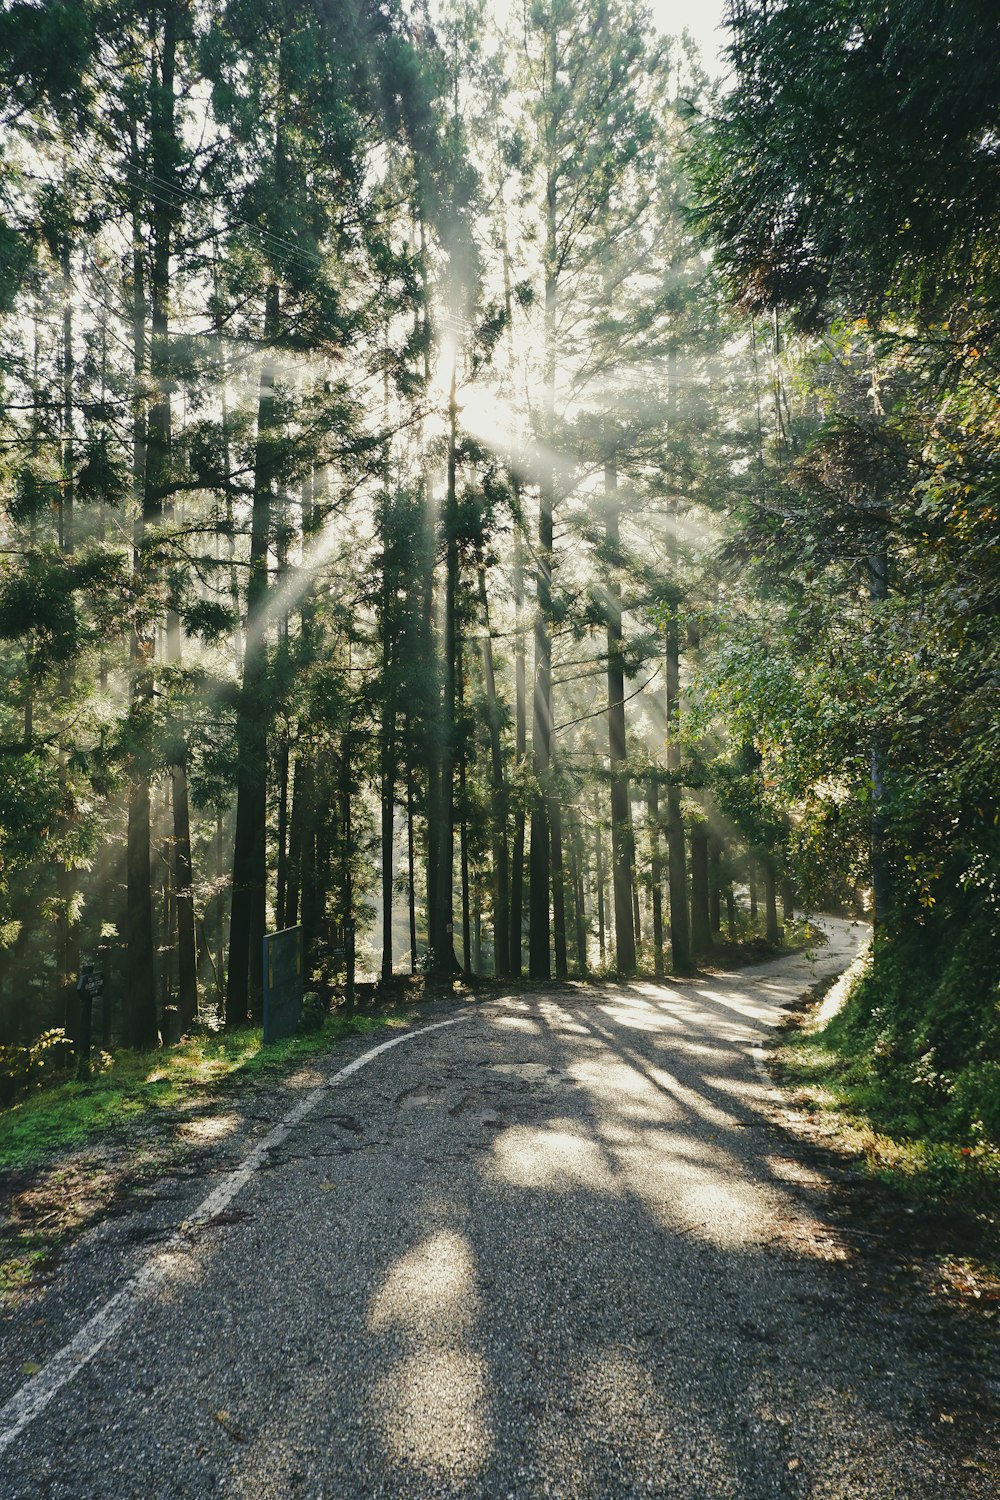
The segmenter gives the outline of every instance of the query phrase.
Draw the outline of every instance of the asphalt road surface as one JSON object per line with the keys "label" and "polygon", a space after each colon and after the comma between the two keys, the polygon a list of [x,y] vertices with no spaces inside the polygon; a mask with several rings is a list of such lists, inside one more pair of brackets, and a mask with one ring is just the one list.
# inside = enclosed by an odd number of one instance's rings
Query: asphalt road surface
{"label": "asphalt road surface", "polygon": [[0,1338],[0,1496],[28,1499],[209,1496],[351,1499],[373,1497],[633,1497],[864,1500],[995,1496],[991,1465],[959,1410],[969,1373],[923,1321],[868,1285],[843,1236],[823,1217],[821,1183],[780,1129],[768,1081],[753,1058],[755,1037],[818,975],[845,967],[863,937],[861,928],[832,922],[830,944],[816,954],[695,981],[521,994],[437,1011],[429,1019],[456,1023],[413,1033],[328,1087],[317,1087],[374,1045],[361,1037],[281,1083],[246,1092],[200,1122],[213,1151],[199,1178],[164,1179],[142,1213],[108,1221],[84,1236],[41,1303],[6,1323]]}

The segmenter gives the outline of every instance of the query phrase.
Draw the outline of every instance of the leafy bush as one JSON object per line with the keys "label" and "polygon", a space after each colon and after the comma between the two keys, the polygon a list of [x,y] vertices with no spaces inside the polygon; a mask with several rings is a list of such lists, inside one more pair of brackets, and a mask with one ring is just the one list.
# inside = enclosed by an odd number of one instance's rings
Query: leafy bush
{"label": "leafy bush", "polygon": [[63,1028],[55,1028],[44,1032],[33,1042],[27,1045],[0,1045],[0,1107],[10,1104],[17,1094],[30,1086],[69,1068],[72,1054],[72,1044]]}
{"label": "leafy bush", "polygon": [[880,942],[876,962],[855,987],[846,1006],[815,1040],[840,1056],[846,1065],[845,1081],[868,1089],[868,1110],[881,1126],[944,1142],[965,1143],[984,1138],[1000,1142],[1000,974],[987,921],[974,917],[962,924],[953,917]]}
{"label": "leafy bush", "polygon": [[298,1033],[303,1034],[317,1031],[323,1026],[328,1014],[327,1006],[318,993],[314,992],[306,992],[304,996],[298,1024]]}

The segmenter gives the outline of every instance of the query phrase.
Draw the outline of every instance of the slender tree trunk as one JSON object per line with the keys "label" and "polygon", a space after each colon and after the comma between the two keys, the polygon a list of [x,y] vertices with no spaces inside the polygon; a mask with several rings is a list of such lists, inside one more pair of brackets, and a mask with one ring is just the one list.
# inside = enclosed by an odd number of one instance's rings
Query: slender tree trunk
{"label": "slender tree trunk", "polygon": [[756,919],[758,912],[758,885],[755,871],[751,869],[748,879],[749,895],[749,909],[751,919]]}
{"label": "slender tree trunk", "polygon": [[[439,928],[451,925],[451,896],[446,903],[438,888],[444,852],[443,760],[447,727],[442,721],[440,663],[436,645],[435,577],[438,536],[432,490],[425,467],[421,475],[422,498],[421,563],[421,623],[423,657],[432,678],[432,686],[427,705],[425,752],[426,775],[425,818],[425,898],[429,975],[440,979],[445,971],[444,958],[437,951],[443,935]],[[424,350],[423,369],[425,384],[431,381],[431,309],[426,231],[422,216],[417,217],[421,295],[414,331],[420,338]],[[454,455],[454,443],[449,432],[449,455]],[[418,434],[423,452],[422,423]],[[447,917],[442,917],[442,906],[447,905]]]}
{"label": "slender tree trunk", "polygon": [[380,821],[382,905],[382,945],[381,980],[383,985],[390,985],[393,975],[393,915],[394,893],[393,869],[394,851],[395,789],[397,775],[395,756],[395,709],[384,704],[381,730],[380,803]]}
{"label": "slender tree trunk", "polygon": [[605,965],[607,960],[605,874],[604,857],[599,798],[595,787],[594,796],[594,829],[596,888],[598,923],[599,955],[601,966]]}
{"label": "slender tree trunk", "polygon": [[[158,1038],[152,900],[150,800],[149,772],[139,753],[133,760],[128,808],[126,876],[127,892],[126,942],[127,946],[124,1030],[126,1044],[137,1049],[155,1046]],[[139,193],[142,169],[135,129],[132,125],[130,145],[134,190],[131,209],[133,241],[133,357],[135,384],[133,419],[133,486],[140,507],[133,528],[133,571],[142,583],[148,568],[142,551],[147,524],[160,520],[159,497],[147,480],[147,425],[141,392],[146,365],[146,312],[145,261]],[[130,644],[131,705],[138,716],[146,716],[152,703],[154,642],[150,633],[133,626]]]}
{"label": "slender tree trunk", "polygon": [[791,922],[794,917],[794,892],[790,881],[786,876],[781,883],[782,919],[786,924]]}
{"label": "slender tree trunk", "polygon": [[452,363],[449,397],[449,433],[445,514],[445,610],[443,650],[444,684],[441,724],[441,770],[439,856],[436,882],[437,904],[433,943],[433,972],[439,981],[450,979],[455,965],[454,942],[454,900],[455,752],[457,693],[459,561],[456,477],[457,453],[457,352]]}
{"label": "slender tree trunk", "polygon": [[[615,932],[616,968],[624,974],[634,974],[636,966],[636,924],[633,909],[633,867],[631,855],[631,819],[626,754],[625,684],[623,652],[622,608],[615,584],[608,589],[607,620],[607,680],[610,771],[612,870]],[[605,532],[610,567],[617,566],[620,541],[620,511],[616,462],[613,457],[606,459],[604,473]]]}
{"label": "slender tree trunk", "polygon": [[721,931],[721,875],[722,853],[721,842],[717,835],[709,834],[709,895],[710,927],[714,939]]}
{"label": "slender tree trunk", "polygon": [[[183,724],[179,724],[171,756],[171,798],[173,821],[173,867],[177,922],[179,1020],[182,1033],[187,1031],[198,1016],[197,960],[194,901],[194,884],[186,761],[187,751]],[[181,659],[181,641],[180,618],[175,607],[167,612],[166,626],[167,660],[178,665]]]}
{"label": "slender tree trunk", "polygon": [[325,826],[326,818],[325,812],[321,813],[316,793],[316,772],[314,760],[309,752],[303,753],[300,747],[296,774],[301,767],[301,791],[296,791],[297,802],[301,799],[301,830],[300,922],[303,928],[303,944],[306,957],[307,971],[314,966],[326,889],[324,882],[322,900],[318,884],[320,861],[318,857],[319,821]]}
{"label": "slender tree trunk", "polygon": [[198,1016],[197,960],[193,880],[187,779],[185,766],[175,762],[171,768],[173,823],[173,857],[179,967],[178,972],[178,1000],[181,1031],[187,1031]]}
{"label": "slender tree trunk", "polygon": [[585,848],[582,834],[580,813],[578,811],[573,814],[571,854],[578,972],[582,978],[588,972],[587,931],[585,897],[586,871],[585,866]]}
{"label": "slender tree trunk", "polygon": [[777,914],[777,889],[776,866],[774,857],[769,854],[765,857],[764,868],[765,884],[766,938],[769,943],[776,945],[780,944],[781,936]]}
{"label": "slender tree trunk", "polygon": [[700,820],[692,823],[690,836],[691,850],[691,902],[690,935],[691,949],[694,957],[701,957],[710,950],[712,941],[709,896],[709,838],[707,825]]}
{"label": "slender tree trunk", "polygon": [[[74,501],[75,491],[74,336],[72,275],[70,235],[68,229],[61,245],[62,309],[61,391],[62,405],[62,477],[59,518],[59,545],[66,557],[72,555],[75,545]],[[85,1063],[81,1047],[83,1041],[81,1000],[76,984],[80,963],[80,925],[77,910],[78,876],[74,866],[62,859],[57,872],[60,901],[57,952],[57,979],[66,1030],[76,1046],[83,1066],[89,1071],[89,1044]],[[63,807],[61,817],[66,834],[75,819],[65,744],[60,743],[58,758]],[[59,672],[59,696],[62,703],[68,703],[72,687],[70,666],[66,665]],[[31,733],[30,709],[26,716],[26,729]]]}
{"label": "slender tree trunk", "polygon": [[[666,822],[670,919],[671,968],[674,974],[688,973],[692,964],[691,937],[687,891],[686,846],[680,787],[681,753],[679,736],[681,639],[678,612],[680,598],[679,561],[676,533],[679,508],[677,498],[672,498],[668,505],[667,532],[667,553],[673,596],[665,632],[666,730],[666,761],[669,774],[666,791]],[[673,345],[669,348],[667,364],[667,423],[669,440],[674,441],[676,424],[677,370],[677,348]]]}
{"label": "slender tree trunk", "polygon": [[[529,973],[532,978],[548,979],[551,971],[550,881],[553,838],[551,833],[548,778],[551,756],[552,707],[551,634],[555,487],[555,472],[553,459],[556,365],[557,241],[557,193],[560,165],[557,160],[554,117],[546,123],[546,173],[544,249],[543,451],[539,487],[538,545],[536,559],[536,601],[533,704],[533,767],[540,786],[532,809],[529,880]],[[557,85],[557,41],[554,15],[549,22],[546,63],[548,89],[553,95]]]}
{"label": "slender tree trunk", "polygon": [[221,1019],[224,1012],[225,909],[224,868],[224,849],[223,845],[224,819],[222,810],[217,808],[215,835],[215,878],[216,886],[215,907],[216,929],[215,933],[216,957],[215,985],[217,1010]]}
{"label": "slender tree trunk", "polygon": [[302,802],[303,794],[302,757],[300,753],[295,753],[292,775],[292,796],[289,822],[288,865],[284,916],[285,926],[298,926],[301,874],[303,827],[303,813]]}
{"label": "slender tree trunk", "polygon": [[341,750],[341,788],[342,858],[343,924],[345,955],[345,1008],[348,1015],[354,1013],[356,1000],[356,951],[356,915],[354,907],[352,801],[351,763],[353,738],[349,721],[343,736]]}
{"label": "slender tree trunk", "polygon": [[[463,810],[460,821],[460,851],[463,963],[463,971],[466,977],[471,977],[473,972],[471,936],[470,891],[470,879],[467,821]],[[460,769],[460,795],[464,805],[466,774],[463,760]]]}
{"label": "slender tree trunk", "polygon": [[508,905],[510,886],[508,831],[508,798],[500,731],[500,708],[497,698],[485,567],[481,564],[479,570],[479,596],[483,622],[482,652],[491,759],[492,843],[494,924],[494,967],[497,977],[509,973],[510,964],[511,940]]}
{"label": "slender tree trunk", "polygon": [[568,976],[568,964],[566,922],[565,877],[563,854],[561,807],[557,797],[550,799],[549,810],[551,841],[552,906],[553,916],[552,927],[556,977],[563,980]]}
{"label": "slender tree trunk", "polygon": [[662,897],[662,862],[660,850],[659,786],[655,773],[651,774],[648,783],[648,816],[651,844],[651,890],[654,976],[662,977],[664,973],[664,939]]}
{"label": "slender tree trunk", "polygon": [[[877,731],[872,738],[870,755],[872,800],[871,833],[871,866],[873,909],[873,926],[877,936],[884,927],[889,907],[889,875],[885,847],[886,836],[884,747],[881,735]],[[883,537],[868,559],[869,596],[871,603],[875,632],[881,633],[880,605],[888,598],[888,551]]]}
{"label": "slender tree trunk", "polygon": [[641,942],[641,927],[640,904],[637,871],[636,842],[631,797],[628,803],[628,854],[629,880],[631,896],[634,938],[637,952]]}
{"label": "slender tree trunk", "polygon": [[[274,458],[274,437],[277,421],[274,389],[275,363],[269,352],[262,362],[259,387],[246,630],[243,677],[237,713],[237,790],[226,1007],[226,1025],[237,1028],[260,1014],[262,990],[262,949],[266,909],[267,671],[266,641],[269,547]],[[277,337],[280,312],[279,289],[274,283],[268,288],[264,338],[269,344]]]}
{"label": "slender tree trunk", "polygon": [[291,925],[288,920],[289,840],[290,817],[289,812],[289,788],[291,765],[289,733],[287,724],[283,724],[280,730],[277,763],[278,797],[278,813],[276,835],[276,855],[275,920],[277,930],[282,930]]}
{"label": "slender tree trunk", "polygon": [[464,643],[460,640],[457,646],[457,700],[458,722],[461,726],[462,734],[459,755],[460,866],[463,949],[463,969],[467,978],[472,975],[472,962],[470,907],[470,881],[468,847],[467,754],[467,739],[465,715],[464,670]]}
{"label": "slender tree trunk", "polygon": [[398,772],[396,761],[397,718],[396,705],[396,663],[397,639],[396,620],[398,569],[394,560],[391,532],[394,517],[390,515],[391,502],[387,496],[382,507],[382,566],[381,589],[382,681],[380,731],[380,813],[382,912],[382,945],[381,978],[383,985],[390,985],[393,974],[393,875],[395,796]]}
{"label": "slender tree trunk", "polygon": [[407,785],[407,858],[408,880],[408,904],[410,959],[410,976],[417,974],[418,964],[415,889],[415,875],[414,784],[412,763],[408,758],[406,767]]}
{"label": "slender tree trunk", "polygon": [[[306,884],[306,847],[315,848],[313,824],[313,780],[309,746],[297,736],[295,745],[289,837],[288,872],[285,902],[285,920],[287,926],[303,925],[303,949],[307,974],[311,970],[314,956],[312,946],[316,934],[315,923],[307,936],[305,928]],[[306,539],[313,536],[316,519],[317,474],[314,469],[301,487],[301,529],[303,540],[303,565],[308,579],[299,600],[299,630],[296,654],[298,673],[307,672],[314,655],[314,601]]]}
{"label": "slender tree trunk", "polygon": [[[524,547],[518,521],[514,541],[515,669],[515,761],[519,772],[523,769],[526,759],[526,658],[523,617],[524,611]],[[514,834],[511,864],[509,925],[510,935],[510,951],[509,972],[515,976],[520,976],[522,969],[523,891],[525,851],[525,813],[523,801],[519,796],[514,821]]]}

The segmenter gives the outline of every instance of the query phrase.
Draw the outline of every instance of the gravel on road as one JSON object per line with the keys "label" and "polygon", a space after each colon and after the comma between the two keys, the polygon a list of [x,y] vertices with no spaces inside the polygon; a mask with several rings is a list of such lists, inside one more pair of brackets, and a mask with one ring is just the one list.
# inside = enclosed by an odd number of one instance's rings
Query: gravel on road
{"label": "gravel on road", "polygon": [[[520,990],[428,1016],[460,1023],[412,1036],[327,1089],[280,1140],[268,1133],[326,1078],[372,1048],[359,1038],[211,1117],[217,1143],[207,1177],[167,1179],[141,1211],[102,1223],[80,1240],[46,1292],[0,1324],[0,1404],[10,1417],[34,1369],[58,1368],[59,1351],[126,1286],[135,1289],[114,1331],[0,1454],[2,1500],[112,1500],[213,1496],[367,1500],[675,1497],[679,1500],[890,1500],[994,1499],[998,1491],[995,1349],[969,1348],[931,1307],[899,1306],[866,1276],[855,1242],[824,1213],[824,1173],[785,1133],[771,1083],[753,1063],[756,1040],[814,980],[847,966],[864,929],[827,918],[829,943],[813,953],[692,981]],[[194,1209],[253,1152],[252,1167],[220,1211],[198,1221]]]}

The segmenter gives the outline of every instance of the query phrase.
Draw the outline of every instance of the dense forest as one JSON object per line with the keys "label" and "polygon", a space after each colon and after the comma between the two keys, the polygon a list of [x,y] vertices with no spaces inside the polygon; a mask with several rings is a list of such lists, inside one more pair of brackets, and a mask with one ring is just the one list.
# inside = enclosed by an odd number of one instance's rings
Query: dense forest
{"label": "dense forest", "polygon": [[869,911],[876,961],[854,1024],[874,1056],[895,1058],[921,1095],[1000,1129],[1000,800],[1000,419],[995,341],[1000,300],[1000,50],[988,0],[733,0],[727,81],[712,83],[688,37],[668,38],[629,0],[449,0],[438,6],[384,0],[15,0],[0,7],[0,639],[0,1043],[22,1060],[80,1025],[77,974],[89,961],[103,977],[97,1041],[135,1047],[260,1017],[262,934],[302,923],[310,988],[353,1004],[355,981],[686,972],[727,944],[777,943],[798,908]]}

